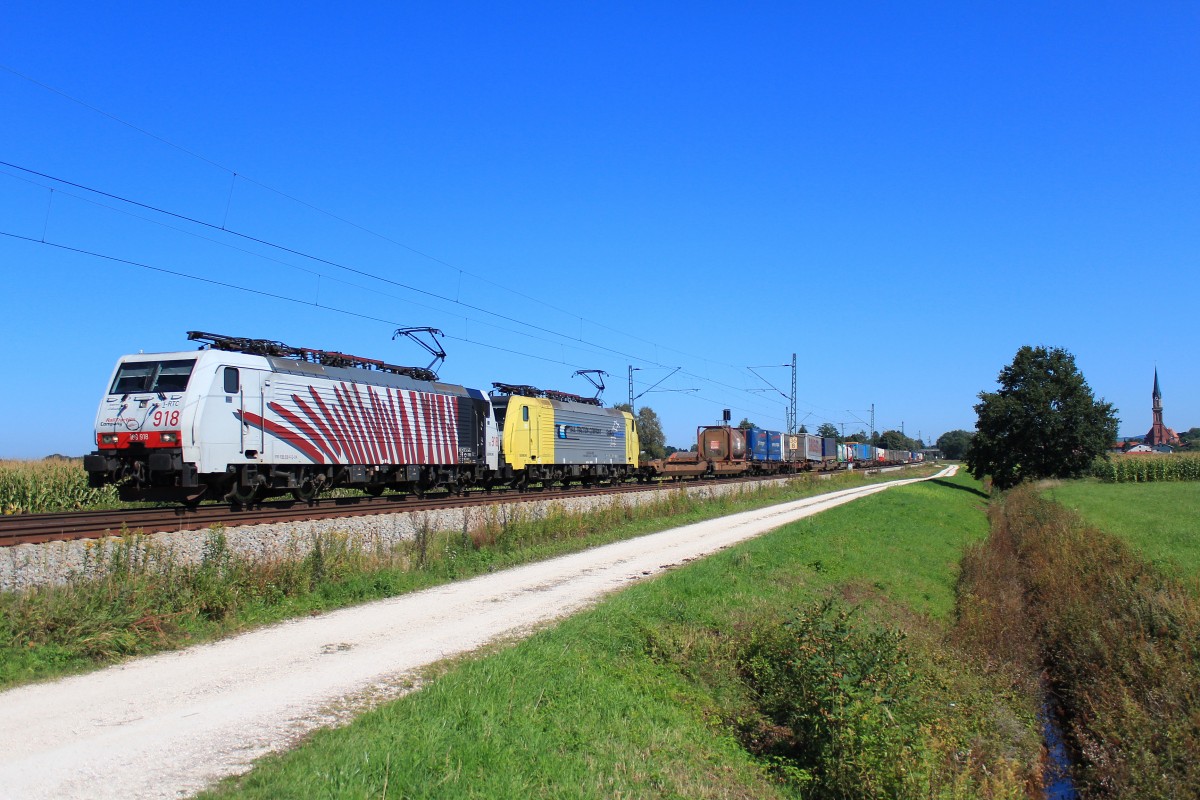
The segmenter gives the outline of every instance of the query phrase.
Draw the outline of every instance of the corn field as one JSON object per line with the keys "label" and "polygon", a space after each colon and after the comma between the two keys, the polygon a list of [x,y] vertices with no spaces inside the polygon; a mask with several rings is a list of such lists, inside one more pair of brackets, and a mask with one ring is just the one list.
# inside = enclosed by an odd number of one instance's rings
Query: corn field
{"label": "corn field", "polygon": [[120,506],[115,486],[97,489],[87,486],[87,477],[79,459],[51,458],[39,461],[0,460],[0,512],[6,515],[49,512],[115,508]]}
{"label": "corn field", "polygon": [[1092,475],[1105,482],[1123,483],[1129,482],[1176,481],[1200,480],[1200,455],[1160,454],[1150,455],[1116,455],[1108,461],[1098,461],[1093,468]]}

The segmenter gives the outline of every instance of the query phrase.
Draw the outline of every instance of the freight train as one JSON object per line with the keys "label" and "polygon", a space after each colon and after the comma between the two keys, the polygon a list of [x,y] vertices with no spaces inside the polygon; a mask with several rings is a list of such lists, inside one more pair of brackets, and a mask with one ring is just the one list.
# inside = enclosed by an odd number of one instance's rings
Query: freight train
{"label": "freight train", "polygon": [[740,429],[726,425],[699,426],[695,449],[673,453],[665,459],[645,461],[641,464],[643,476],[674,479],[713,477],[736,475],[762,475],[901,465],[924,460],[920,453],[880,448],[867,444],[837,442],[834,438],[817,436],[805,433],[793,434],[756,428]]}
{"label": "freight train", "polygon": [[121,356],[95,418],[96,451],[83,459],[90,486],[117,485],[121,499],[194,503],[214,498],[245,506],[267,496],[291,493],[297,500],[312,501],[330,487],[350,487],[375,496],[388,490],[419,495],[438,488],[458,493],[473,487],[526,489],[532,484],[571,484],[785,473],[909,462],[917,455],[798,434],[715,425],[698,428],[696,450],[661,460],[642,460],[636,421],[629,412],[603,407],[598,399],[515,384],[494,383],[488,392],[443,382],[428,368],[398,366],[337,352],[293,347],[278,342],[190,331],[187,338],[202,343],[199,350]]}

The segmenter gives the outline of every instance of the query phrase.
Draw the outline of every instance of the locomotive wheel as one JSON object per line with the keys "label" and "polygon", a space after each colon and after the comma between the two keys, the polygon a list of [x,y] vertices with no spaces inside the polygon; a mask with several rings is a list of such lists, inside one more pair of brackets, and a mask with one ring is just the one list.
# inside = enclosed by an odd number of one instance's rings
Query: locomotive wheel
{"label": "locomotive wheel", "polygon": [[248,505],[253,503],[260,496],[259,487],[255,486],[246,487],[236,483],[225,496],[226,500],[239,505]]}
{"label": "locomotive wheel", "polygon": [[208,485],[204,484],[195,491],[185,496],[182,503],[185,508],[192,510],[198,508],[208,489]]}
{"label": "locomotive wheel", "polygon": [[373,497],[379,497],[384,493],[386,486],[382,484],[372,484],[364,487],[363,491],[367,494]]}
{"label": "locomotive wheel", "polygon": [[311,480],[303,480],[301,485],[291,490],[292,496],[298,501],[308,503],[312,503],[318,495],[320,490],[316,483]]}

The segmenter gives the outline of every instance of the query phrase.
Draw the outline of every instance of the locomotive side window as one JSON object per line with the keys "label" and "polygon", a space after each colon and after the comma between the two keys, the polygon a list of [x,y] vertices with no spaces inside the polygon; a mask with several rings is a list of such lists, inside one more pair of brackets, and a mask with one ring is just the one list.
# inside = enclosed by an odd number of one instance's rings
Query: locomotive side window
{"label": "locomotive side window", "polygon": [[529,419],[529,406],[522,406],[522,420],[528,423]]}
{"label": "locomotive side window", "polygon": [[223,374],[224,390],[226,393],[233,394],[239,392],[239,370],[235,367],[225,367]]}
{"label": "locomotive side window", "polygon": [[181,392],[185,390],[195,363],[193,359],[152,362],[128,362],[120,365],[109,394],[125,394],[147,392]]}

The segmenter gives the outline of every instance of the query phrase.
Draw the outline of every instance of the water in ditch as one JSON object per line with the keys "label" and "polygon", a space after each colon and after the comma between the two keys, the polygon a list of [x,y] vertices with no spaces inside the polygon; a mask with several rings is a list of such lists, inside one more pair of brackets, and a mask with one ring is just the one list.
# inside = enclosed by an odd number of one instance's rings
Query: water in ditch
{"label": "water in ditch", "polygon": [[1070,752],[1065,742],[1060,722],[1059,707],[1048,687],[1043,680],[1043,702],[1039,716],[1045,752],[1042,777],[1042,783],[1045,800],[1078,800],[1078,795],[1071,773],[1072,762]]}

